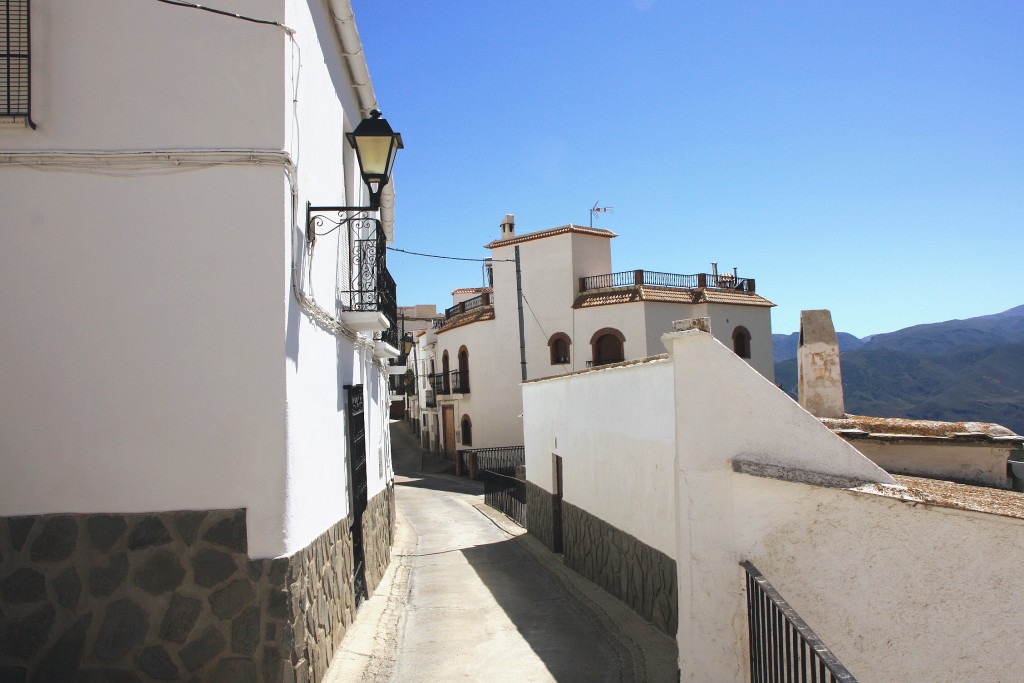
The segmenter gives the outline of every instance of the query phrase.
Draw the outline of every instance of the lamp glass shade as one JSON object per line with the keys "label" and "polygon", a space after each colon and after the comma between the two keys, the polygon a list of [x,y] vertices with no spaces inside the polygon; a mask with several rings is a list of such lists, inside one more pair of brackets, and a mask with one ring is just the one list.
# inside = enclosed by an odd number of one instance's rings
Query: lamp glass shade
{"label": "lamp glass shade", "polygon": [[362,177],[371,192],[371,200],[376,201],[382,189],[389,181],[397,150],[403,147],[401,135],[393,131],[386,119],[381,118],[380,111],[373,110],[370,117],[361,121],[354,131],[345,135],[356,152]]}

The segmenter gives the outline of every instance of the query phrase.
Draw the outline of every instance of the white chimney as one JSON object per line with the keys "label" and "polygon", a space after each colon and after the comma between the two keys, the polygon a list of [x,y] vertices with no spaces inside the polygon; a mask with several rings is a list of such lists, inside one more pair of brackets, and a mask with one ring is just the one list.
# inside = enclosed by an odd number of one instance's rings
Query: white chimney
{"label": "white chimney", "polygon": [[509,239],[515,236],[515,229],[514,214],[506,214],[501,226],[501,234],[500,239],[502,240]]}
{"label": "white chimney", "polygon": [[843,390],[840,367],[840,353],[836,334],[829,310],[801,310],[801,319],[798,352],[798,395],[800,405],[813,415],[820,418],[842,418],[845,414]]}

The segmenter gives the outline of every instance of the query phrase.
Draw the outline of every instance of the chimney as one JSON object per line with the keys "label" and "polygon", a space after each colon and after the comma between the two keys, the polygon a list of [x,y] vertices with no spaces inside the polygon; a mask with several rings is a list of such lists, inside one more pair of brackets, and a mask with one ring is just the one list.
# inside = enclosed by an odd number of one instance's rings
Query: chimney
{"label": "chimney", "polygon": [[836,334],[829,310],[801,310],[801,319],[798,352],[798,395],[800,405],[817,418],[842,418],[845,414],[843,391],[840,368],[840,353]]}
{"label": "chimney", "polygon": [[515,229],[514,214],[506,214],[501,226],[501,234],[500,239],[503,240],[509,239],[515,236]]}

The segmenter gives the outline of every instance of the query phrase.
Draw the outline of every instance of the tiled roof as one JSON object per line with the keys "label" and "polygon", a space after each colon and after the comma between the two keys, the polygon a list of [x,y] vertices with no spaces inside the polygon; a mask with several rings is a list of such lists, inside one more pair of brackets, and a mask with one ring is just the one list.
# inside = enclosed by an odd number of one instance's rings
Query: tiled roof
{"label": "tiled roof", "polygon": [[438,334],[472,323],[480,321],[491,320],[495,318],[493,305],[488,305],[475,308],[447,319],[442,327],[435,330]]}
{"label": "tiled roof", "polygon": [[490,287],[472,287],[470,288],[460,288],[452,291],[453,295],[459,294],[478,293],[489,293],[494,290]]}
{"label": "tiled roof", "polygon": [[996,424],[976,422],[949,422],[847,415],[843,418],[821,418],[822,423],[838,434],[848,439],[906,440],[910,439],[935,441],[1024,443],[1024,438],[1004,427]]}
{"label": "tiled roof", "polygon": [[644,301],[688,304],[705,303],[721,303],[767,307],[775,305],[757,294],[703,289],[678,289],[646,286],[606,288],[586,291],[578,295],[573,308],[584,308],[596,306]]}
{"label": "tiled roof", "polygon": [[593,228],[571,224],[567,224],[559,227],[527,233],[503,240],[495,240],[485,245],[484,248],[492,249],[496,247],[512,245],[528,241],[545,238],[557,235],[569,233],[575,233],[601,237],[613,238],[618,235],[611,231],[597,228]]}
{"label": "tiled roof", "polygon": [[1024,493],[1007,490],[961,484],[940,480],[900,475],[893,475],[897,482],[906,487],[910,494],[925,504],[980,512],[1024,519]]}

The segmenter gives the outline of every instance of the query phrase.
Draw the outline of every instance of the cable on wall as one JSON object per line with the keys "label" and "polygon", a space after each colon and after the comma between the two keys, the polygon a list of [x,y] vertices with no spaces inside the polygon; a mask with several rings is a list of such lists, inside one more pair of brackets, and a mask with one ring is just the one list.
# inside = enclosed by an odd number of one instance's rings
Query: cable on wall
{"label": "cable on wall", "polygon": [[429,254],[410,251],[394,247],[388,246],[388,250],[416,256],[441,259],[462,261],[479,262],[514,262],[514,259],[499,259],[458,257],[442,255]]}
{"label": "cable on wall", "polygon": [[155,0],[165,4],[204,11],[245,21],[253,23],[275,26],[280,28],[290,35],[294,34],[295,30],[277,21],[261,19],[235,13],[181,0]]}

